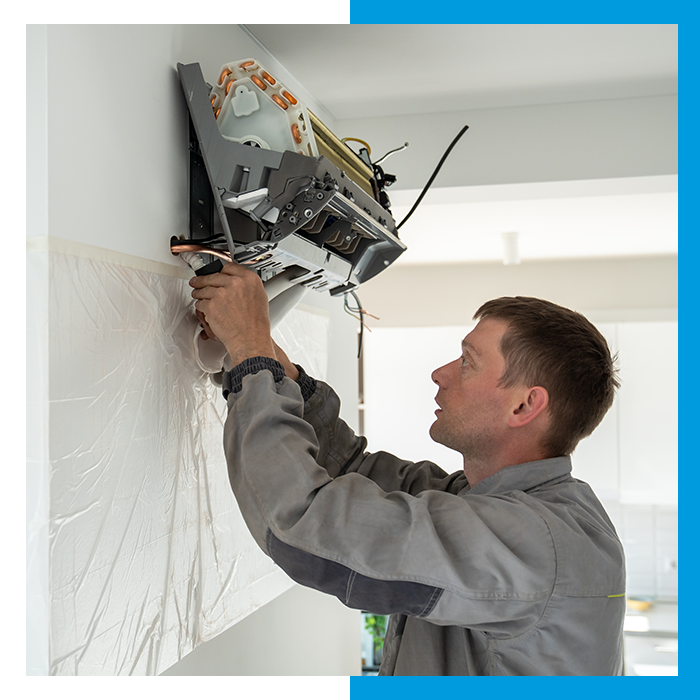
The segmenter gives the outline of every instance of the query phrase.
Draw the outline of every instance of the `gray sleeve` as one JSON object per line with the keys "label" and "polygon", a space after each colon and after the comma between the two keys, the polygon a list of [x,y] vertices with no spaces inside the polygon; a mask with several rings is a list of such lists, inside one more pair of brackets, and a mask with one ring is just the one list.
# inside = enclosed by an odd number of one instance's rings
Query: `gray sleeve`
{"label": "gray sleeve", "polygon": [[246,523],[257,542],[294,580],[338,597],[346,605],[383,614],[399,613],[425,618],[437,624],[466,625],[511,635],[520,634],[539,619],[552,588],[555,572],[554,548],[546,523],[516,498],[461,495],[428,489],[416,494],[387,490],[361,472],[378,469],[378,457],[371,468],[358,456],[362,451],[348,435],[359,469],[334,474],[318,464],[321,451],[315,430],[306,416],[299,386],[287,378],[276,382],[269,370],[243,377],[241,391],[229,396],[229,415],[225,424],[224,443],[231,485]]}
{"label": "gray sleeve", "polygon": [[315,391],[305,403],[303,417],[313,428],[319,445],[318,462],[333,478],[350,473],[358,473],[372,480],[385,491],[402,491],[416,495],[428,489],[455,492],[467,486],[467,481],[462,472],[449,474],[435,464],[428,461],[412,462],[381,451],[374,453],[366,452],[367,438],[357,436],[340,417],[340,399],[334,390],[324,382],[316,381]]}

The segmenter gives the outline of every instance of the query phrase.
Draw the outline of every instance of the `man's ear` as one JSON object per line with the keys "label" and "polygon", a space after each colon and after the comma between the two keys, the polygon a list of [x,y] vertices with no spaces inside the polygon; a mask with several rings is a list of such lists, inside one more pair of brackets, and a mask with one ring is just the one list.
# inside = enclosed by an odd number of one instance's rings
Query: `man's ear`
{"label": "man's ear", "polygon": [[521,402],[515,406],[508,420],[509,427],[520,427],[528,424],[544,412],[548,405],[549,401],[548,393],[546,389],[540,386],[525,388],[520,395]]}

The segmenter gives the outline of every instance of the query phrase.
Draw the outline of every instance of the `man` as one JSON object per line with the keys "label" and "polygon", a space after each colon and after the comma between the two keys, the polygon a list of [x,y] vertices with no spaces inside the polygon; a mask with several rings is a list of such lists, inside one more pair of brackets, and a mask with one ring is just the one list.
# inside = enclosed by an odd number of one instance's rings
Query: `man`
{"label": "man", "polygon": [[307,376],[271,340],[264,287],[255,273],[232,263],[219,274],[192,279],[197,312],[208,334],[217,336],[227,348],[235,368],[225,377],[229,414],[223,434],[231,484],[248,527],[259,545],[297,582],[334,595],[350,607],[392,615],[387,632],[381,675],[621,675],[625,572],[623,551],[613,526],[589,486],[572,478],[570,455],[579,440],[594,430],[612,403],[617,382],[608,346],[597,330],[581,315],[542,300],[517,297],[488,301],[477,313],[478,326],[464,338],[461,358],[433,372],[438,408],[430,436],[464,455],[464,471],[449,475],[431,462],[412,463],[386,453],[366,453],[366,439],[356,436],[339,417],[339,399],[330,387]]}

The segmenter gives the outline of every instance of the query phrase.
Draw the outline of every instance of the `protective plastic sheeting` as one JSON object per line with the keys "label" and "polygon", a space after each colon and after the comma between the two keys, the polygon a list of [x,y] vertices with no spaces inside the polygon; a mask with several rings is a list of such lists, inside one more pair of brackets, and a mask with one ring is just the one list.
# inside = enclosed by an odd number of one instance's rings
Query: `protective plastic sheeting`
{"label": "protective plastic sheeting", "polygon": [[[56,675],[158,674],[205,640],[210,639],[289,588],[293,583],[261,552],[248,533],[230,489],[222,445],[226,405],[217,388],[197,366],[193,354],[194,317],[189,287],[184,279],[62,253],[49,252],[49,477],[48,492],[50,673]],[[277,340],[317,376],[325,375],[329,319],[296,309],[280,324]]]}

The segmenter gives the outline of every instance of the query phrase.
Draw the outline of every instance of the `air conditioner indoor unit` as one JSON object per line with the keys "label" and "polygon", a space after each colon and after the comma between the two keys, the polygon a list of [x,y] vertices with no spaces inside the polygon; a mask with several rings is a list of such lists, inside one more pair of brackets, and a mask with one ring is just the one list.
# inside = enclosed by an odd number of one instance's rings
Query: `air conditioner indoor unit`
{"label": "air conditioner indoor unit", "polygon": [[172,253],[196,253],[209,262],[197,274],[214,271],[223,264],[216,260],[232,260],[256,270],[267,286],[275,277],[285,278],[285,283],[337,295],[348,293],[389,266],[407,249],[400,240],[384,188],[394,180],[339,140],[302,102],[253,58],[223,65],[215,86],[206,84],[199,63],[176,66],[189,112],[189,239],[171,239]]}

